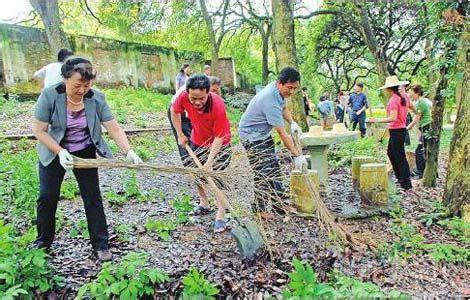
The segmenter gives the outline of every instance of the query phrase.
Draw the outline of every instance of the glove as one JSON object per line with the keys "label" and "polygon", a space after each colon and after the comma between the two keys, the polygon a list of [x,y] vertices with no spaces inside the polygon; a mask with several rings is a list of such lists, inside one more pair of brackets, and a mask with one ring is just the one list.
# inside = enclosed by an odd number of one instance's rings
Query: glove
{"label": "glove", "polygon": [[127,161],[134,164],[138,164],[143,163],[142,159],[131,149],[132,150],[129,150],[126,156]]}
{"label": "glove", "polygon": [[302,129],[294,120],[291,124],[290,129],[291,134],[294,135],[301,135],[302,133]]}
{"label": "glove", "polygon": [[295,169],[300,170],[306,169],[308,165],[307,162],[307,161],[303,155],[298,156],[294,157],[294,161]]}
{"label": "glove", "polygon": [[62,149],[58,154],[59,158],[59,161],[63,168],[67,171],[71,171],[73,168],[73,157],[66,149]]}

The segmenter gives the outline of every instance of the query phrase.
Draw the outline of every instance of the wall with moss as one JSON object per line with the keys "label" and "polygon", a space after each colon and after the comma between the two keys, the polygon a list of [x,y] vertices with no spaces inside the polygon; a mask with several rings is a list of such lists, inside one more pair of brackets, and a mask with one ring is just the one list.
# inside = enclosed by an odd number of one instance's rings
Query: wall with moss
{"label": "wall with moss", "polygon": [[[122,86],[143,87],[165,91],[171,91],[174,85],[174,79],[181,64],[188,61],[193,64],[195,70],[201,69],[204,60],[200,53],[181,51],[153,45],[126,42],[88,36],[68,36],[75,54],[89,58],[97,69],[98,75],[96,81],[96,85],[117,87]],[[10,93],[37,93],[41,90],[39,83],[33,79],[34,72],[47,64],[56,60],[56,56],[50,53],[46,38],[45,32],[39,29],[7,24],[0,24],[0,86]]]}

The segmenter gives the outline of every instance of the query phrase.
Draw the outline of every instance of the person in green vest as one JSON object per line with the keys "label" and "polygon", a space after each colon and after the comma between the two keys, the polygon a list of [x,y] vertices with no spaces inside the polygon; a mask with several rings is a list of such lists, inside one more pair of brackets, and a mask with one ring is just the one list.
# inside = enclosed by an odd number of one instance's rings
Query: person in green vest
{"label": "person in green vest", "polygon": [[416,160],[417,174],[421,180],[423,175],[425,167],[426,159],[428,155],[427,150],[427,145],[430,138],[429,135],[430,124],[432,120],[431,115],[431,109],[430,100],[423,96],[423,90],[421,85],[415,84],[409,88],[408,92],[414,103],[417,112],[414,117],[412,122],[407,126],[408,131],[409,130],[414,127],[416,123],[418,123],[420,134],[419,141],[417,147],[415,151]]}

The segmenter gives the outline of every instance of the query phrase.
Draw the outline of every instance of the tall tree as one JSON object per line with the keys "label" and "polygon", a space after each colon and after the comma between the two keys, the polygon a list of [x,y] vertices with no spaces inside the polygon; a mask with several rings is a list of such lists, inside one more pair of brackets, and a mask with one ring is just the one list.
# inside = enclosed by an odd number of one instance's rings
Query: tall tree
{"label": "tall tree", "polygon": [[[294,4],[294,0],[272,0],[271,2],[273,14],[273,47],[275,52],[277,69],[280,70],[285,67],[293,67],[298,69],[298,65],[296,53],[294,30],[294,17],[293,12]],[[294,119],[302,128],[306,129],[308,126],[303,101],[299,93],[288,99],[288,106],[292,113]]]}
{"label": "tall tree", "polygon": [[444,10],[440,23],[435,22],[439,29],[438,36],[444,48],[444,52],[440,58],[434,62],[438,65],[439,71],[439,78],[436,91],[436,96],[433,102],[432,120],[429,132],[430,137],[427,150],[428,154],[425,170],[423,176],[423,185],[429,187],[435,187],[438,168],[440,141],[443,121],[443,117],[446,100],[448,96],[449,75],[456,65],[456,52],[460,35],[462,30],[463,18],[466,12],[467,1],[464,1],[456,3],[457,9],[451,8]]}
{"label": "tall tree", "polygon": [[359,79],[366,78],[372,73],[376,74],[374,65],[365,45],[356,32],[342,22],[338,22],[335,17],[327,22],[319,32],[314,37],[316,40],[314,52],[309,54],[314,56],[319,65],[317,73],[333,83],[334,88],[338,93],[341,89],[350,90]]}
{"label": "tall tree", "polygon": [[252,1],[245,1],[237,0],[237,7],[234,7],[233,12],[240,18],[241,22],[246,24],[253,28],[260,34],[262,42],[262,84],[265,85],[268,83],[269,69],[268,64],[269,54],[269,40],[271,35],[272,29],[272,17],[270,13],[267,0],[263,0],[262,7],[259,5],[253,5]]}
{"label": "tall tree", "polygon": [[237,18],[229,19],[232,13],[229,9],[231,1],[227,0],[221,1],[219,7],[213,12],[209,11],[206,4],[206,0],[199,0],[199,3],[204,20],[206,24],[208,34],[211,45],[211,64],[214,75],[218,73],[217,64],[219,58],[219,54],[220,50],[223,40],[227,33],[240,26]]}
{"label": "tall tree", "polygon": [[457,67],[457,72],[458,76],[454,76],[457,81],[456,90],[457,116],[454,126],[454,130],[450,148],[449,162],[444,194],[443,200],[445,205],[449,208],[451,213],[456,214],[462,211],[463,206],[470,204],[470,160],[469,156],[470,138],[470,130],[469,126],[470,116],[470,73],[470,23],[467,21],[464,32],[461,37],[458,50]]}
{"label": "tall tree", "polygon": [[58,0],[30,0],[30,3],[34,9],[38,12],[44,25],[49,46],[51,51],[53,55],[56,55],[61,48],[69,48],[70,50],[70,45],[64,31],[63,31],[59,13],[59,7]]}

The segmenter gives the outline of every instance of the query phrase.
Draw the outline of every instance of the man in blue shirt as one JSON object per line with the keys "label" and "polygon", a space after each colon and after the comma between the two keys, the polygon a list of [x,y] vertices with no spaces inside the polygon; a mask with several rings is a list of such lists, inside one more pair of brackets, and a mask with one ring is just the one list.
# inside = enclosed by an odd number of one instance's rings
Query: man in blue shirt
{"label": "man in blue shirt", "polygon": [[296,168],[301,168],[307,164],[306,160],[295,146],[292,137],[286,131],[284,127],[284,121],[290,122],[291,134],[297,134],[301,133],[301,128],[293,119],[291,114],[286,105],[285,98],[288,98],[294,94],[300,83],[300,75],[298,71],[291,67],[287,67],[281,70],[277,81],[269,84],[254,97],[250,102],[240,121],[238,131],[243,145],[246,149],[250,164],[254,173],[255,197],[255,202],[252,206],[253,210],[257,212],[266,211],[267,205],[270,199],[273,206],[273,208],[279,212],[283,211],[282,204],[279,200],[285,197],[285,191],[281,181],[280,182],[281,174],[279,162],[275,152],[273,139],[271,133],[273,128],[277,131],[282,141],[286,147],[292,154]]}
{"label": "man in blue shirt", "polygon": [[353,128],[353,131],[356,130],[357,124],[359,123],[361,133],[361,137],[364,137],[366,133],[366,123],[365,125],[366,115],[365,111],[368,107],[368,104],[366,96],[362,91],[364,86],[363,83],[357,83],[354,87],[354,93],[351,94],[348,104],[351,109],[350,116]]}

